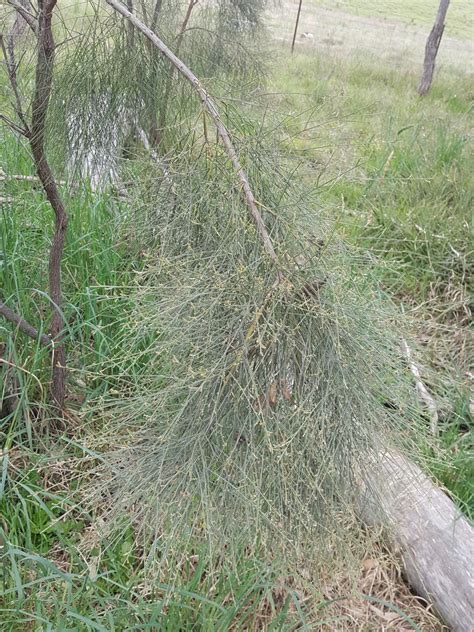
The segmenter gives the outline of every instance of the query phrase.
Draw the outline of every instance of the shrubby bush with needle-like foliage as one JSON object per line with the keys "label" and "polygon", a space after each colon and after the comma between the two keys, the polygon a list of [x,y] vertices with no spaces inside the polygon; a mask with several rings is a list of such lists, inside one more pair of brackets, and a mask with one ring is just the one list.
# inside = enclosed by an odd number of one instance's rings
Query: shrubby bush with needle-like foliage
{"label": "shrubby bush with needle-like foliage", "polygon": [[142,164],[144,174],[129,191],[149,257],[135,297],[137,307],[126,333],[132,350],[148,342],[140,385],[129,398],[110,402],[108,430],[114,437],[127,436],[126,447],[106,455],[101,481],[112,494],[112,513],[129,512],[162,552],[179,546],[183,539],[208,538],[220,551],[224,545],[228,553],[246,543],[318,555],[315,536],[338,531],[336,517],[341,511],[350,511],[352,494],[383,444],[408,445],[417,420],[410,378],[400,353],[401,322],[373,280],[370,261],[347,249],[332,233],[329,221],[304,191],[276,150],[261,138],[257,127],[230,108],[226,108],[227,120],[250,178],[278,258],[277,264],[266,254],[242,197],[231,166],[219,143],[192,127],[178,153],[168,156],[169,182],[153,162]]}

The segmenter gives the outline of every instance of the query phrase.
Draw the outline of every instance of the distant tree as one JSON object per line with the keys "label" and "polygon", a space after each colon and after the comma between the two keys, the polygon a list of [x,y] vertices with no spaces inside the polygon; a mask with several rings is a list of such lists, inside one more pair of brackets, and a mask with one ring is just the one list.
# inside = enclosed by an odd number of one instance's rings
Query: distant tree
{"label": "distant tree", "polygon": [[435,65],[435,61],[445,27],[444,23],[450,0],[440,0],[440,4],[438,10],[435,22],[426,43],[425,50],[424,67],[422,77],[418,89],[420,96],[426,95],[431,86]]}
{"label": "distant tree", "polygon": [[299,4],[298,9],[296,20],[294,30],[292,42],[291,51],[293,54],[294,50],[297,33],[299,22],[301,12],[302,4],[302,0],[299,0]]}

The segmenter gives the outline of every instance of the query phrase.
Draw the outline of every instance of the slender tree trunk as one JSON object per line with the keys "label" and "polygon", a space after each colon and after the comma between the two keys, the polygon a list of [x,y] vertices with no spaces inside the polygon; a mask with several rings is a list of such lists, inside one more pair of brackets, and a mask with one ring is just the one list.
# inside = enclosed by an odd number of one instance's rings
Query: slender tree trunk
{"label": "slender tree trunk", "polygon": [[292,40],[291,53],[295,52],[294,51],[295,43],[297,34],[300,16],[302,5],[302,0],[299,0],[299,3],[297,15],[295,24],[293,38]]}
{"label": "slender tree trunk", "polygon": [[52,84],[55,47],[52,30],[52,14],[57,0],[38,0],[39,15],[38,22],[38,36],[35,86],[32,107],[31,129],[29,133],[29,140],[38,176],[41,182],[48,200],[55,214],[55,231],[49,259],[49,290],[53,308],[50,334],[53,342],[52,376],[51,393],[54,402],[61,411],[64,407],[66,371],[66,354],[63,340],[64,321],[61,310],[62,297],[61,284],[61,262],[68,220],[60,195],[45,153],[44,142],[45,125]]}
{"label": "slender tree trunk", "polygon": [[450,0],[440,0],[440,4],[438,10],[435,22],[426,43],[425,50],[424,67],[422,77],[418,89],[420,96],[423,96],[427,94],[431,86],[435,67],[435,63],[437,54],[445,27],[444,23]]}

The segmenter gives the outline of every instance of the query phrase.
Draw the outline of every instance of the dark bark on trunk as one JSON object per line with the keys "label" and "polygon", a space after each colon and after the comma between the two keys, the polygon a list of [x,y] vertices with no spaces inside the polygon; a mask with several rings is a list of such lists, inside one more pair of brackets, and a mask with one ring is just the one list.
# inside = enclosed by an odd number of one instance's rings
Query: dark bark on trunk
{"label": "dark bark on trunk", "polygon": [[55,231],[49,259],[49,287],[50,297],[53,303],[53,309],[50,333],[53,343],[52,377],[51,392],[53,401],[61,411],[64,407],[66,379],[66,355],[63,339],[64,321],[61,310],[62,297],[61,284],[61,262],[68,220],[60,195],[45,153],[44,140],[46,118],[52,84],[55,47],[52,30],[52,13],[57,0],[39,0],[38,5],[39,10],[37,58],[34,95],[32,105],[32,116],[29,140],[38,176],[41,182],[48,200],[55,214]]}
{"label": "dark bark on trunk", "polygon": [[431,86],[435,67],[435,63],[437,54],[445,27],[444,23],[449,4],[449,0],[441,0],[434,25],[427,40],[425,48],[424,68],[421,80],[418,89],[420,96],[423,96],[427,94]]}

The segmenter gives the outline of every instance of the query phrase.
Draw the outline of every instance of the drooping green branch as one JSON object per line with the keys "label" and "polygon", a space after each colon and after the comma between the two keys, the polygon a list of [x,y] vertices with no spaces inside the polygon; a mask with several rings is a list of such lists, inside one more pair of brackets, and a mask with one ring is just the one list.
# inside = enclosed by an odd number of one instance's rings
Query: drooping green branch
{"label": "drooping green branch", "polygon": [[190,84],[199,97],[205,109],[213,120],[226,153],[232,164],[242,189],[243,196],[250,213],[256,225],[259,236],[266,252],[275,264],[278,265],[278,259],[271,239],[260,212],[246,173],[240,161],[231,139],[230,135],[221,119],[219,112],[215,104],[196,76],[166,45],[157,35],[121,3],[116,0],[105,0],[112,8],[130,21],[171,63],[176,69]]}

